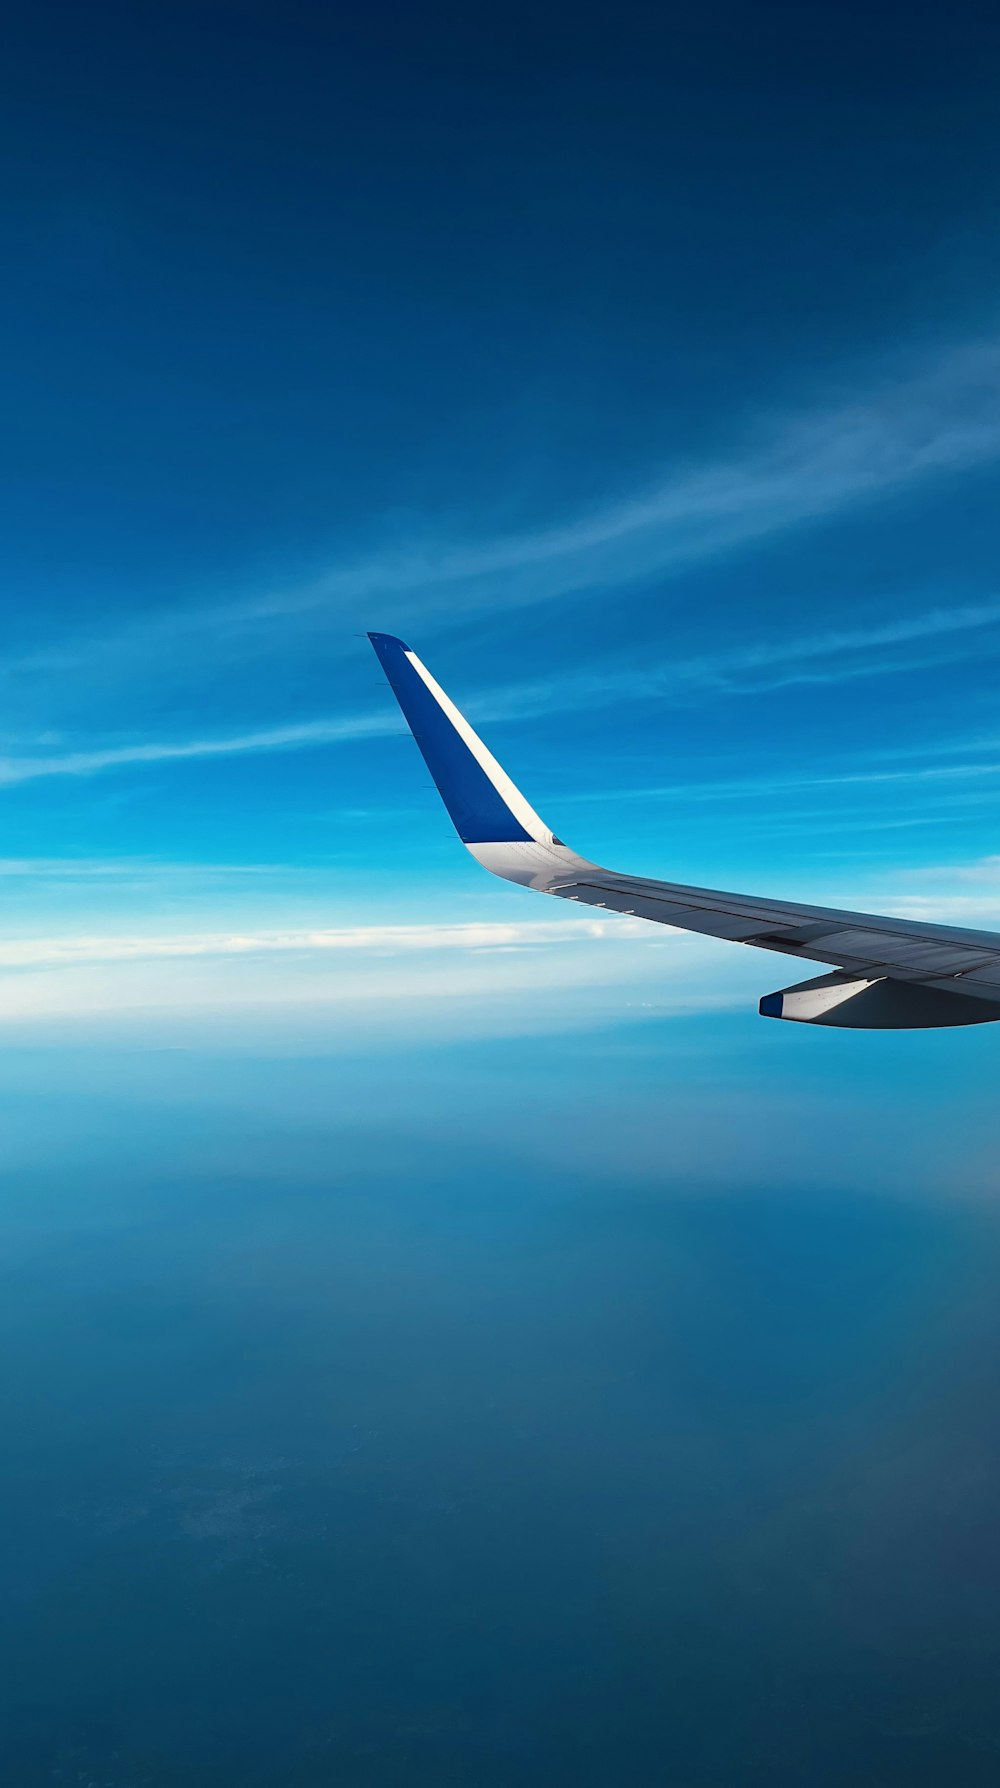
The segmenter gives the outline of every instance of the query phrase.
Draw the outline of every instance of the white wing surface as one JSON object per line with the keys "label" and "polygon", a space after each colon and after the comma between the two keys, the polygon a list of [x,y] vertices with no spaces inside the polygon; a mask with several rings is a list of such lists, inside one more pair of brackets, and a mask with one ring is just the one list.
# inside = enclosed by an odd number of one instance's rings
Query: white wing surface
{"label": "white wing surface", "polygon": [[828,972],[761,999],[761,1015],[821,1025],[866,1029],[939,1027],[1000,1020],[1000,934],[749,896],[633,876],[599,867],[564,845],[532,809],[414,652],[394,636],[371,632],[369,638],[460,837],[478,863],[500,877],[553,896],[826,965]]}

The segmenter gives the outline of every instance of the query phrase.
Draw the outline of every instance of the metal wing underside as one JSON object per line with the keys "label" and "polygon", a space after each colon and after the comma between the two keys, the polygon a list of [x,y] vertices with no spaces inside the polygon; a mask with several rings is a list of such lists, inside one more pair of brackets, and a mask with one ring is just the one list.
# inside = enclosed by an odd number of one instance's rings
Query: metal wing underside
{"label": "metal wing underside", "polygon": [[798,999],[798,987],[761,1001],[763,1014],[855,1028],[917,1028],[984,1022],[1000,1017],[1000,934],[700,888],[618,873],[588,862],[561,846],[533,842],[469,847],[484,866],[521,884],[575,902],[829,966],[836,973],[806,982],[805,997]]}
{"label": "metal wing underside", "polygon": [[948,986],[960,978],[966,991],[1000,999],[1000,934],[964,931],[851,912],[747,897],[599,871],[549,889],[562,897],[724,939],[735,941],[860,973],[892,974],[894,978]]}

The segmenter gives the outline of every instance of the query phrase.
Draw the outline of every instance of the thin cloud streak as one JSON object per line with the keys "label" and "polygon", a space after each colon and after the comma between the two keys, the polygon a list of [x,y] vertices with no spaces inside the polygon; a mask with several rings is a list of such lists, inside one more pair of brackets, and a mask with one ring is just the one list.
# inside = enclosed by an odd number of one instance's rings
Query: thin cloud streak
{"label": "thin cloud streak", "polygon": [[[179,959],[302,956],[347,952],[372,958],[417,957],[441,951],[453,956],[542,951],[580,944],[617,943],[704,947],[706,940],[679,929],[624,915],[601,918],[575,913],[563,919],[498,922],[390,924],[178,933],[73,934],[0,940],[0,972]],[[853,910],[960,923],[977,918],[1000,919],[1000,857],[989,857],[972,864],[917,869],[907,872],[908,881],[939,880],[943,885],[939,895],[893,890],[857,892],[846,903]],[[956,885],[977,886],[976,894],[954,892]]]}
{"label": "thin cloud streak", "polygon": [[[942,607],[864,628],[823,632],[645,668],[576,673],[548,681],[510,686],[461,702],[478,725],[640,700],[663,701],[701,689],[725,687],[731,693],[752,693],[798,680],[840,681],[895,672],[900,665],[863,656],[901,643],[944,639],[968,640],[970,650],[982,655],[984,631],[1000,625],[1000,599],[949,611]],[[174,761],[295,750],[396,735],[405,730],[388,693],[382,711],[310,721],[215,738],[147,742],[42,755],[0,757],[0,787],[54,776],[83,776]],[[870,773],[847,780],[892,780],[891,773]],[[765,673],[781,666],[781,676],[768,682]],[[739,677],[756,679],[745,689],[738,686]],[[965,765],[954,774],[973,774],[973,768]],[[991,773],[991,766],[981,766],[979,774]],[[811,779],[795,786],[818,785]],[[828,661],[820,673],[814,667]]]}
{"label": "thin cloud streak", "polygon": [[695,805],[705,802],[744,800],[748,796],[777,796],[806,791],[886,785],[920,785],[990,779],[1000,775],[1000,762],[974,762],[965,764],[929,765],[893,770],[862,770],[828,774],[786,777],[767,775],[713,782],[692,781],[681,784],[663,784],[563,794],[560,798],[562,805],[597,805],[627,801],[683,801]]}
{"label": "thin cloud streak", "polygon": [[469,547],[439,549],[429,545],[340,569],[307,590],[280,595],[239,609],[240,617],[286,616],[348,599],[353,612],[361,600],[422,595],[422,614],[512,607],[543,601],[599,584],[621,584],[670,570],[832,514],[931,477],[970,469],[1000,458],[1000,342],[987,340],[950,351],[908,377],[882,380],[862,399],[784,421],[745,453],[702,468],[674,468],[644,492],[606,505],[570,522]]}
{"label": "thin cloud streak", "polygon": [[[761,990],[776,978],[775,966],[759,953],[624,917],[592,922],[575,915],[564,921],[505,924],[343,927],[334,931],[277,931],[23,938],[0,945],[4,993],[0,1008],[1,1028],[67,1015],[125,1021],[138,1015],[154,1035],[168,1013],[183,1014],[203,1044],[203,1014],[213,1012],[220,1021],[255,1011],[326,1012],[325,1044],[356,1048],[363,1012],[379,1008],[393,1033],[417,1025],[421,1037],[435,1021],[451,1039],[467,1027],[455,1007],[464,1007],[482,1034],[614,1023],[687,1011],[750,1010]],[[883,892],[882,897],[855,897],[850,907],[955,923],[988,924],[1000,920],[1000,894],[924,896]]]}
{"label": "thin cloud streak", "polygon": [[213,739],[150,742],[92,750],[78,750],[48,757],[0,757],[0,786],[18,784],[52,776],[88,776],[108,770],[195,759],[310,748],[399,732],[401,723],[387,716],[371,715],[300,723]]}
{"label": "thin cloud streak", "polygon": [[650,936],[650,928],[639,920],[601,921],[580,917],[559,921],[493,922],[446,925],[391,925],[183,934],[93,936],[85,935],[0,940],[0,970],[182,958],[220,958],[342,951],[361,952],[380,957],[421,954],[431,951],[474,953],[546,948],[593,939],[612,938],[630,942]]}
{"label": "thin cloud streak", "polygon": [[129,883],[150,878],[263,877],[288,874],[293,868],[296,875],[327,866],[282,862],[265,863],[215,862],[208,860],[170,861],[153,857],[136,856],[119,858],[0,857],[0,879],[64,882],[93,881],[122,881]]}
{"label": "thin cloud streak", "polygon": [[[470,548],[404,551],[343,568],[309,589],[259,601],[163,615],[83,648],[85,657],[132,660],[136,651],[152,658],[203,629],[248,629],[262,649],[275,639],[270,625],[313,610],[329,616],[362,603],[366,611],[396,596],[419,597],[415,612],[428,627],[463,610],[463,586],[476,610],[547,600],[589,583],[622,583],[823,515],[931,475],[962,470],[1000,457],[1000,343],[988,341],[953,352],[906,380],[882,383],[867,399],[784,425],[770,444],[709,468],[674,472],[648,494],[605,507],[575,522]],[[765,641],[658,665],[618,669],[599,667],[483,692],[467,706],[482,724],[628,701],[684,699],[704,689],[754,693],[804,682],[834,683],[899,671],[898,649],[946,641],[983,652],[991,629],[1000,629],[1000,598],[954,608],[941,606],[856,627]],[[250,730],[226,737],[75,748],[0,757],[0,786],[175,761],[307,748],[397,733],[401,724],[389,703],[377,712]],[[77,668],[72,647],[7,665],[7,671]]]}
{"label": "thin cloud streak", "polygon": [[665,700],[707,689],[751,694],[807,682],[836,683],[899,672],[938,662],[938,656],[905,661],[867,657],[901,645],[969,637],[969,650],[982,657],[984,632],[1000,626],[1000,598],[952,609],[939,607],[871,625],[757,643],[729,651],[634,668],[574,672],[545,681],[525,682],[482,699],[477,710],[496,718],[510,718],[612,704],[625,700]]}

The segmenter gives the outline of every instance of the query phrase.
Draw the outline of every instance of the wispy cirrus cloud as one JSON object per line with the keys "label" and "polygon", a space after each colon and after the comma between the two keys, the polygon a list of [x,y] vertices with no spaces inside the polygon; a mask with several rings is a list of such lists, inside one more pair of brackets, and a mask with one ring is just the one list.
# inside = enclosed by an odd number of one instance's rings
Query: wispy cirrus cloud
{"label": "wispy cirrus cloud", "polygon": [[749,432],[739,448],[704,464],[669,465],[642,490],[601,503],[567,521],[477,542],[443,545],[429,537],[346,564],[303,590],[283,592],[231,610],[234,621],[345,606],[353,613],[377,598],[407,614],[415,606],[427,621],[462,610],[531,604],[599,584],[618,585],[670,571],[938,476],[970,470],[1000,458],[1000,341],[986,339],[948,351],[915,369],[874,374],[862,394],[760,424]]}
{"label": "wispy cirrus cloud", "polygon": [[895,882],[905,884],[901,893],[891,891],[884,896],[890,910],[903,916],[921,920],[950,919],[959,924],[991,927],[1000,925],[1000,855],[987,855],[974,861],[917,866],[895,877]]}
{"label": "wispy cirrus cloud", "polygon": [[[897,672],[896,647],[950,642],[954,653],[1000,651],[1000,599],[952,608],[941,606],[848,629],[825,630],[687,658],[627,667],[598,667],[478,692],[469,698],[455,691],[477,724],[535,717],[632,701],[675,701],[709,690],[751,694],[797,682],[839,682]],[[304,750],[397,734],[405,729],[389,692],[379,710],[191,739],[142,741],[0,756],[0,788],[54,776],[85,776],[183,761]],[[837,780],[890,780],[906,771],[870,770]],[[927,777],[972,774],[973,765],[918,772]],[[983,764],[979,773],[992,773],[992,766]]]}
{"label": "wispy cirrus cloud", "polygon": [[[481,708],[498,719],[606,705],[625,700],[672,700],[707,690],[751,694],[797,684],[846,682],[911,669],[928,662],[939,663],[939,642],[951,641],[954,656],[1000,650],[1000,597],[974,604],[933,607],[894,618],[874,620],[870,625],[785,636],[716,652],[633,666],[574,669],[544,680],[526,681],[482,698]],[[933,645],[936,650],[927,657],[909,654],[901,665],[897,649]],[[986,637],[996,629],[996,639]]]}
{"label": "wispy cirrus cloud", "polygon": [[[43,881],[132,881],[138,877],[151,876],[162,878],[219,876],[264,877],[285,872],[289,866],[279,862],[270,863],[216,862],[209,860],[171,861],[153,857],[136,856],[121,858],[0,857],[0,879]],[[296,873],[301,873],[302,865],[295,865]]]}
{"label": "wispy cirrus cloud", "polygon": [[107,771],[189,760],[307,749],[400,731],[401,723],[390,716],[374,714],[340,718],[331,718],[215,737],[131,743],[101,748],[71,750],[42,755],[0,757],[0,786],[17,784],[54,776],[88,776]]}
{"label": "wispy cirrus cloud", "polygon": [[[170,608],[102,636],[61,640],[0,669],[16,684],[22,674],[44,694],[47,679],[86,667],[102,690],[118,676],[130,689],[185,677],[203,660],[208,636],[216,660],[302,649],[299,625],[341,629],[378,622],[421,629],[419,644],[457,616],[543,602],[599,584],[618,589],[645,575],[667,576],[691,561],[823,517],[938,475],[965,471],[1000,459],[1000,341],[985,340],[944,354],[914,371],[873,376],[864,395],[758,426],[740,448],[702,465],[670,466],[641,493],[599,504],[574,518],[530,531],[458,544],[408,538],[345,561],[307,586],[225,604]],[[652,663],[590,665],[457,695],[480,724],[630,701],[683,701],[706,691],[738,693],[868,678],[925,665],[944,651],[953,659],[1000,650],[1000,597],[953,605],[943,602],[901,613],[882,612],[867,623],[781,635]],[[389,697],[373,710],[180,738],[78,738],[0,755],[0,788],[54,776],[86,776],[182,761],[304,749],[398,732],[400,721]]]}
{"label": "wispy cirrus cloud", "polygon": [[[669,577],[687,566],[901,491],[935,477],[963,473],[1000,460],[1000,340],[984,339],[942,352],[918,365],[869,371],[862,389],[796,413],[764,418],[744,429],[739,443],[700,463],[669,461],[637,491],[611,495],[574,515],[522,531],[491,534],[428,522],[372,522],[379,543],[366,552],[348,548],[324,574],[299,584],[212,604],[176,605],[99,635],[62,636],[0,669],[36,677],[102,661],[108,666],[182,660],[210,637],[215,649],[233,657],[270,651],[303,628],[422,627],[428,634],[458,618],[531,606],[595,588],[621,589],[638,580]],[[930,636],[902,631],[896,643]]]}
{"label": "wispy cirrus cloud", "polygon": [[[693,804],[714,803],[733,804],[750,796],[779,798],[802,792],[844,790],[882,785],[950,785],[967,781],[994,781],[1000,777],[1000,758],[963,762],[912,764],[902,768],[861,768],[854,770],[792,774],[765,772],[744,777],[706,781],[648,784],[590,792],[574,790],[560,797],[564,804],[589,804],[599,799],[616,802],[665,800]],[[934,745],[929,745],[926,753],[933,753]]]}

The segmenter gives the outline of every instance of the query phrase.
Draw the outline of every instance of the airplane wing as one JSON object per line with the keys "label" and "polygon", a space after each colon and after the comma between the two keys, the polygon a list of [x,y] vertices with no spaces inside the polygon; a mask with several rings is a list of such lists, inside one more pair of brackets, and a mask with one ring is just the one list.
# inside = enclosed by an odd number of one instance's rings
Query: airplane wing
{"label": "airplane wing", "polygon": [[871,1029],[928,1028],[1000,1020],[1000,934],[717,891],[629,875],[602,868],[569,849],[537,815],[415,653],[394,636],[372,632],[368,635],[462,842],[481,865],[500,877],[549,895],[826,965],[829,971],[761,999],[759,1010],[765,1016],[829,1026]]}

